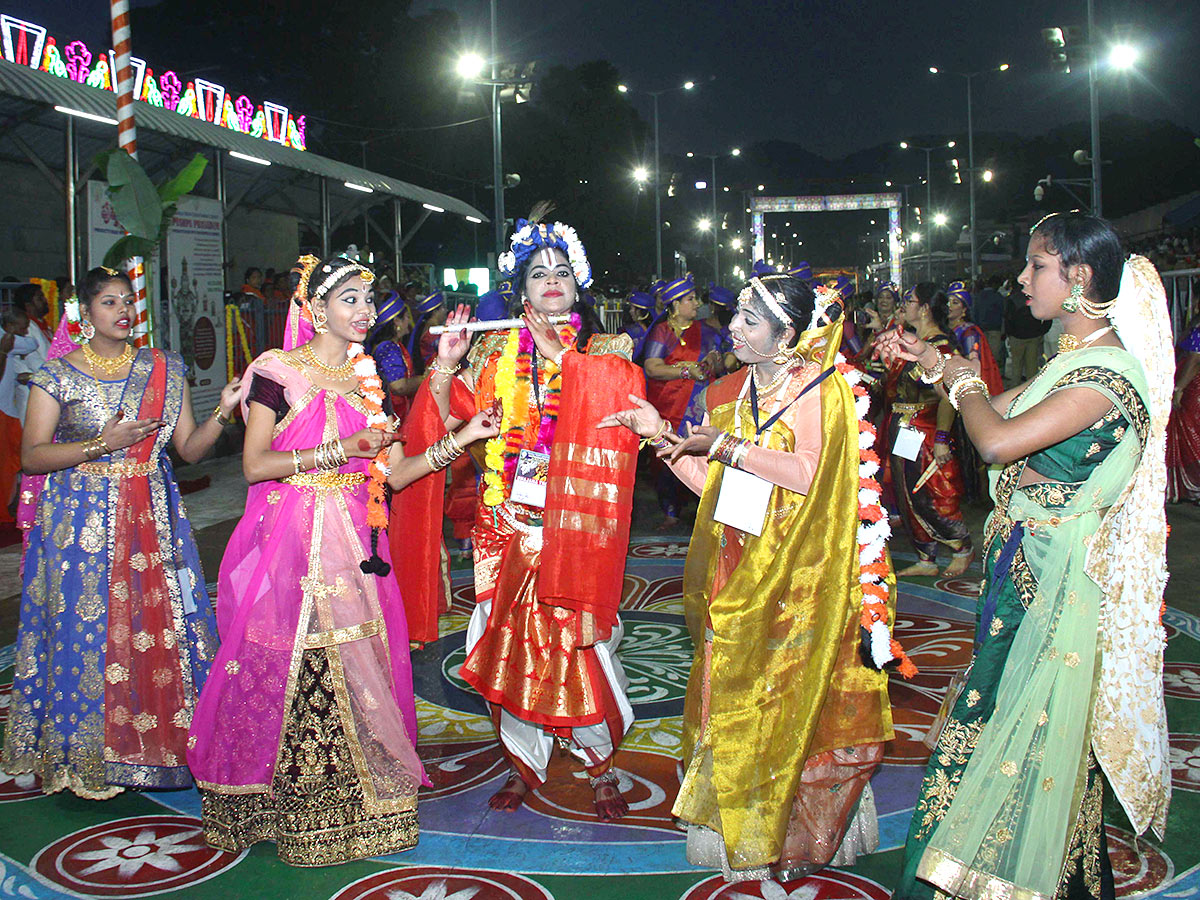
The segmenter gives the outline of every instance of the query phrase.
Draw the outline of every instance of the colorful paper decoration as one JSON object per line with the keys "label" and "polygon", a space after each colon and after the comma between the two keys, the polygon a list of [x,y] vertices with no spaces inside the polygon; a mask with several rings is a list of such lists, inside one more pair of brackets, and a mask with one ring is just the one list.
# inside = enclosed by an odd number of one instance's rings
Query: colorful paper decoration
{"label": "colorful paper decoration", "polygon": [[[165,70],[157,78],[145,60],[130,57],[135,80],[133,97],[148,104],[300,150],[306,149],[306,116],[293,116],[287,107],[269,100],[257,105],[246,95],[238,95],[235,101],[224,86],[199,77],[185,84],[174,70]],[[114,54],[111,49],[95,54],[81,40],[72,40],[60,49],[45,27],[7,14],[0,14],[0,37],[4,60],[10,63],[27,66],[101,90],[116,91]]]}

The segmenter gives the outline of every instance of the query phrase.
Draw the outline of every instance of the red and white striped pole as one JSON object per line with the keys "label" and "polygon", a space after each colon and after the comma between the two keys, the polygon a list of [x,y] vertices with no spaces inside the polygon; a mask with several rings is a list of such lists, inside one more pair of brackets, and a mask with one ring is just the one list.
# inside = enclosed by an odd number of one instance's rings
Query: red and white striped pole
{"label": "red and white striped pole", "polygon": [[[131,62],[131,36],[129,0],[110,0],[111,28],[116,70],[114,74],[117,102],[118,146],[137,160],[137,145],[133,90],[135,78]],[[131,281],[135,297],[135,319],[133,331],[135,345],[140,347],[149,345],[151,320],[147,297],[145,267],[142,257],[135,257],[125,261],[126,272]]]}

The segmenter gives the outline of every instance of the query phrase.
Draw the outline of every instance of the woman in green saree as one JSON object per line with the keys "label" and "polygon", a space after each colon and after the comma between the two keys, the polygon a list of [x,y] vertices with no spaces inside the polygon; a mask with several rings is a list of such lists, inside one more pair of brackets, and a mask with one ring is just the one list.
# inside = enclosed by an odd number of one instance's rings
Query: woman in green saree
{"label": "woman in green saree", "polygon": [[[1027,383],[990,399],[974,363],[958,358],[946,362],[940,379],[984,461],[1004,465],[991,485],[996,506],[986,523],[983,545],[985,574],[978,606],[975,658],[930,759],[907,839],[903,875],[894,897],[927,900],[937,893],[975,900],[1045,900],[1057,896],[1113,897],[1101,812],[1104,784],[1111,788],[1138,834],[1151,827],[1162,837],[1170,794],[1162,672],[1163,632],[1160,615],[1165,578],[1164,450],[1173,368],[1165,296],[1155,268],[1140,256],[1124,261],[1118,237],[1103,219],[1072,212],[1048,217],[1034,227],[1020,283],[1035,317],[1063,321],[1059,352]],[[879,343],[884,358],[927,361],[936,376],[935,350],[899,331]]]}

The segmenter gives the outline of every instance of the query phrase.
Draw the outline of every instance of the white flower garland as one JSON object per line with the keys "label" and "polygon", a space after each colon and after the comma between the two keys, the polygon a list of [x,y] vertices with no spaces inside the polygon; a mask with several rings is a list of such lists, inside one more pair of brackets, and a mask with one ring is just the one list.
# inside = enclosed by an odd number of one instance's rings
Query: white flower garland
{"label": "white flower garland", "polygon": [[568,260],[579,287],[587,289],[593,282],[592,270],[585,249],[574,228],[561,222],[555,222],[548,226],[544,223],[527,223],[512,234],[510,241],[511,250],[500,255],[497,261],[498,268],[501,274],[509,278],[517,276],[517,258],[516,249],[521,246],[555,246],[537,240],[536,234],[546,238],[551,235],[566,244]]}

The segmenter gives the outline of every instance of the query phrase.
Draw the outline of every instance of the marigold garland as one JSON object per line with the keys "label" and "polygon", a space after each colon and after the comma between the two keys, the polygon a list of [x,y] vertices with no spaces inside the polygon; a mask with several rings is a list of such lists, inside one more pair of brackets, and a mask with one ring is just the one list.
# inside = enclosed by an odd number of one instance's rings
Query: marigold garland
{"label": "marigold garland", "polygon": [[892,570],[886,556],[886,543],[891,534],[889,519],[881,505],[881,486],[876,477],[880,470],[880,459],[874,448],[877,435],[875,427],[868,419],[869,399],[860,371],[851,365],[839,353],[836,367],[851,387],[854,397],[859,436],[859,523],[857,531],[862,596],[860,624],[868,632],[870,656],[875,665],[881,669],[892,660],[900,660],[898,670],[903,677],[911,679],[918,671],[889,630],[887,603],[890,595],[887,580]]}
{"label": "marigold garland", "polygon": [[[352,342],[348,349],[348,355],[359,383],[364,405],[367,410],[367,427],[383,432],[388,431],[388,418],[384,411],[384,395],[382,382],[379,377],[374,359],[365,352],[362,344]],[[368,468],[369,480],[369,495],[367,511],[367,522],[373,528],[385,528],[389,519],[385,501],[385,483],[390,471],[388,460],[390,449],[384,446],[371,461]]]}
{"label": "marigold garland", "polygon": [[[518,456],[525,442],[525,432],[531,420],[530,401],[534,374],[532,364],[535,345],[531,333],[525,328],[510,331],[497,364],[494,385],[495,396],[501,400],[502,414],[499,434],[485,443],[485,465],[483,503],[488,506],[498,506],[507,498],[515,472]],[[558,370],[553,363],[547,360],[547,382],[534,449],[549,453],[556,427],[561,391],[549,384]],[[559,333],[565,344],[571,347],[581,325],[581,318],[574,313]]]}

